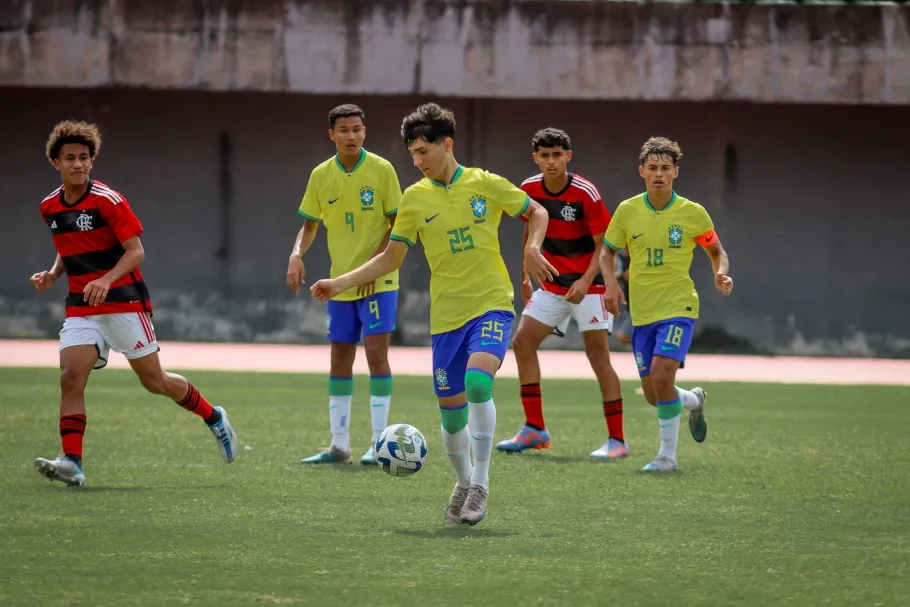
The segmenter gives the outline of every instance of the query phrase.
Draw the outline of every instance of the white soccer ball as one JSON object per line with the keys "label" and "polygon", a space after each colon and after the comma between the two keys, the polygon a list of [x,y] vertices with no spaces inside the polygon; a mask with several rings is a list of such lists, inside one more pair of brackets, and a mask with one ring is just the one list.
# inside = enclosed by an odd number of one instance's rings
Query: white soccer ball
{"label": "white soccer ball", "polygon": [[382,432],[375,445],[376,460],[383,471],[392,476],[396,477],[413,475],[422,469],[425,463],[427,455],[427,443],[421,432],[416,428],[407,424],[393,424]]}

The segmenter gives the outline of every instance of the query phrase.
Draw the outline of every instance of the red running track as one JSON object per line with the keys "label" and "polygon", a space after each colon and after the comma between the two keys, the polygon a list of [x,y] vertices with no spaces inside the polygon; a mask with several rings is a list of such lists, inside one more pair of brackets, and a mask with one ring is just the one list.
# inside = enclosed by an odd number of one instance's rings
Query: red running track
{"label": "red running track", "polygon": [[[910,386],[910,360],[786,357],[768,357],[690,354],[680,377],[686,380],[826,384],[869,384]],[[168,342],[162,344],[161,356],[164,367],[172,369],[320,373],[327,373],[329,369],[329,346]],[[0,340],[0,366],[56,367],[58,363],[58,342],[47,340]],[[594,379],[584,352],[546,350],[539,353],[544,377],[556,379]],[[390,358],[393,374],[404,375],[432,375],[431,351],[427,348],[398,348],[391,349]],[[612,353],[614,367],[622,379],[637,379],[637,370],[631,352]],[[500,376],[517,377],[515,360],[510,351],[500,372]],[[113,368],[128,368],[127,360],[112,351],[109,366]],[[359,352],[354,368],[355,373],[368,374],[365,356]]]}

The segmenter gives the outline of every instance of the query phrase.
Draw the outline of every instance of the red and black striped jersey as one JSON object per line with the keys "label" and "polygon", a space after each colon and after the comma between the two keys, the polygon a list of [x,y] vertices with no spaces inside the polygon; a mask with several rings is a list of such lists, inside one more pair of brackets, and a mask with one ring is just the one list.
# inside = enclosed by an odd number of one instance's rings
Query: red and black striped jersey
{"label": "red and black striped jersey", "polygon": [[[605,232],[611,217],[602,200],[600,193],[594,184],[577,174],[569,173],[566,186],[559,192],[554,193],[547,190],[541,173],[527,179],[521,185],[521,189],[545,208],[549,216],[548,226],[542,249],[543,255],[560,274],[553,282],[546,282],[541,285],[547,291],[560,295],[566,294],[571,286],[587,271],[596,247],[594,236]],[[587,293],[601,293],[605,291],[603,277],[598,273]]]}
{"label": "red and black striped jersey", "polygon": [[150,297],[142,275],[138,268],[112,284],[104,303],[92,307],[84,300],[83,291],[87,283],[102,277],[116,265],[125,252],[122,242],[142,234],[143,229],[125,197],[99,181],[91,180],[84,195],[74,203],[66,203],[63,185],[44,199],[41,204],[41,215],[50,229],[56,249],[61,258],[67,275],[69,292],[66,301],[66,317],[85,316],[130,312],[151,312]]}

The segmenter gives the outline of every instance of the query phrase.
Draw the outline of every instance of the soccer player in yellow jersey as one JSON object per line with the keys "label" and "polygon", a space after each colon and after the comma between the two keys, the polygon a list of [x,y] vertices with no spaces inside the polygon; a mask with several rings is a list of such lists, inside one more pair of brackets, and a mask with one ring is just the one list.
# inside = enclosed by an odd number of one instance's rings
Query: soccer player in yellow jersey
{"label": "soccer player in yellow jersey", "polygon": [[699,204],[677,195],[673,187],[682,153],[677,143],[662,137],[652,137],[641,147],[639,172],[646,184],[646,192],[624,201],[619,205],[605,234],[600,260],[602,274],[606,281],[605,305],[614,316],[619,314],[618,301],[626,302],[613,270],[617,251],[627,247],[631,260],[629,275],[629,298],[635,304],[630,310],[633,326],[632,343],[644,393],[649,403],[657,407],[661,443],[656,459],[644,467],[643,471],[667,472],[677,469],[676,451],[682,408],[689,410],[689,429],[697,442],[703,442],[707,434],[707,424],[704,414],[706,392],[698,386],[688,391],[675,386],[677,370],[681,368],[690,345],[699,309],[699,298],[689,274],[695,246],[700,244],[711,260],[716,288],[726,296],[732,292],[733,282],[729,275],[729,261],[706,210]]}
{"label": "soccer player in yellow jersey", "polygon": [[[385,248],[395,219],[401,196],[399,181],[392,163],[362,148],[366,132],[363,110],[355,105],[341,105],[330,111],[329,118],[329,136],[335,144],[337,153],[313,169],[298,213],[305,219],[290,256],[287,277],[288,286],[296,293],[306,277],[302,257],[312,244],[320,223],[326,226],[332,277],[337,277],[363,264]],[[331,346],[329,385],[330,447],[317,454],[302,460],[302,464],[351,462],[351,452],[349,428],[353,385],[353,366],[358,342],[363,341],[370,373],[370,403],[372,442],[360,461],[366,465],[376,465],[374,445],[382,431],[387,427],[392,388],[392,378],[388,358],[390,335],[395,326],[398,294],[398,268],[337,294],[327,303],[326,333]]]}
{"label": "soccer player in yellow jersey", "polygon": [[543,257],[540,250],[549,219],[546,210],[506,179],[478,168],[461,167],[454,158],[453,149],[456,127],[453,113],[432,102],[419,107],[402,121],[401,133],[416,166],[426,177],[405,190],[389,245],[382,254],[356,270],[332,279],[319,281],[310,288],[314,297],[324,300],[400,267],[409,248],[421,239],[430,270],[432,358],[435,389],[441,411],[443,444],[456,473],[456,485],[444,514],[447,524],[476,524],[485,516],[489,487],[489,469],[496,415],[492,394],[493,380],[508,347],[514,313],[514,290],[500,252],[498,230],[502,214],[529,218],[528,239],[524,254],[524,269],[536,280],[551,280],[559,274]]}

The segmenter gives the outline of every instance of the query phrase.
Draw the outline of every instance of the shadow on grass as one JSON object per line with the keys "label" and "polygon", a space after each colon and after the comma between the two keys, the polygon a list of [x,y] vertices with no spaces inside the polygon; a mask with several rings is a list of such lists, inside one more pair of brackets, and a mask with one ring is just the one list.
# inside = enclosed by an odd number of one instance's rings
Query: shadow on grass
{"label": "shadow on grass", "polygon": [[518,534],[512,531],[493,530],[484,528],[474,528],[468,525],[461,525],[456,527],[442,527],[437,529],[431,530],[397,529],[392,532],[397,534],[412,537],[427,539],[463,539],[471,537],[485,538],[496,537],[510,537]]}

